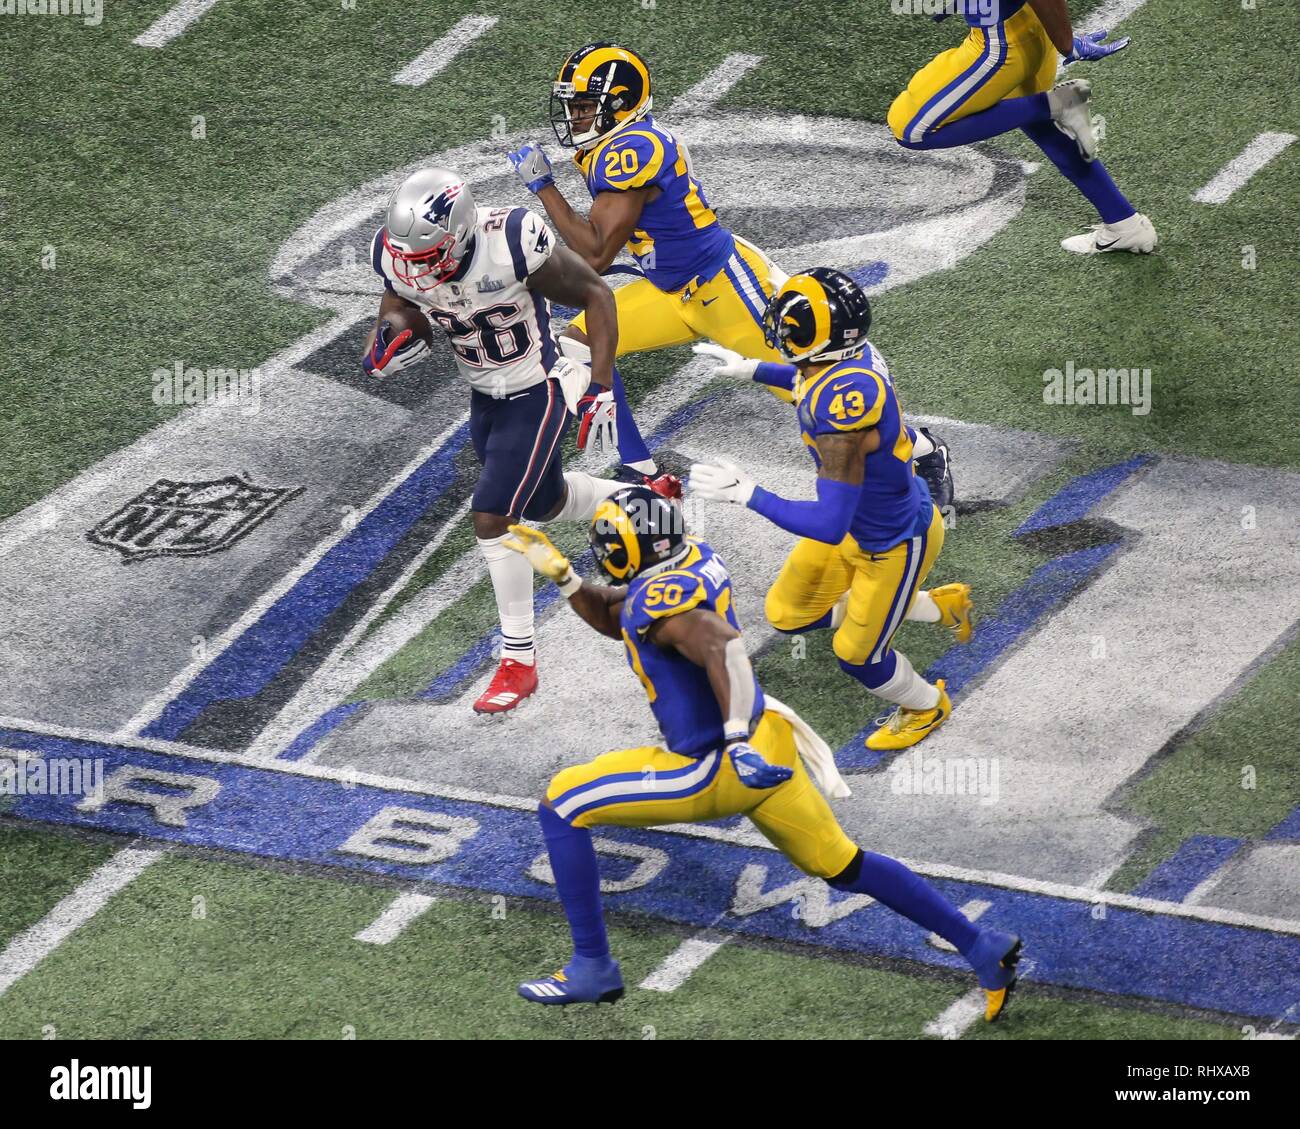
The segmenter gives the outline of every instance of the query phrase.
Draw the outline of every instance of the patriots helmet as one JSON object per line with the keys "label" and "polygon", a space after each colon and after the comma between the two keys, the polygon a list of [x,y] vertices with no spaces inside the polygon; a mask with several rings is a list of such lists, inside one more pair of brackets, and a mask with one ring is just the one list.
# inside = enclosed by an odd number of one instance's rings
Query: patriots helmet
{"label": "patriots helmet", "polygon": [[648,65],[635,51],[606,42],[585,45],[566,58],[552,87],[550,114],[553,129],[560,144],[567,147],[588,148],[622,128],[645,117],[652,108],[651,83]]}
{"label": "patriots helmet", "polygon": [[407,177],[390,197],[383,237],[384,246],[392,256],[394,272],[402,282],[422,290],[429,290],[454,275],[472,244],[476,225],[476,206],[468,184],[454,171],[436,167],[421,170]]}
{"label": "patriots helmet", "polygon": [[871,316],[870,304],[864,290],[845,273],[829,268],[817,267],[792,276],[773,294],[764,312],[763,323],[766,343],[793,363],[832,362],[859,355],[867,347]]}
{"label": "patriots helmet", "polygon": [[599,502],[589,530],[589,541],[596,559],[607,574],[617,582],[625,583],[654,568],[679,559],[688,550],[681,506],[645,485],[633,485],[620,490]]}

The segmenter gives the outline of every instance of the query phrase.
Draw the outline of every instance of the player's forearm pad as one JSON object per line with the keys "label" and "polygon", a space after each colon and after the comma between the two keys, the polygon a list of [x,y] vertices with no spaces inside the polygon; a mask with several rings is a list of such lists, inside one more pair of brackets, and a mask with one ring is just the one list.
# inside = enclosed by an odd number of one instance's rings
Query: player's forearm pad
{"label": "player's forearm pad", "polygon": [[760,487],[756,487],[748,506],[780,527],[796,535],[831,544],[838,544],[847,532],[862,486],[823,478],[817,478],[817,501],[794,501],[785,499]]}

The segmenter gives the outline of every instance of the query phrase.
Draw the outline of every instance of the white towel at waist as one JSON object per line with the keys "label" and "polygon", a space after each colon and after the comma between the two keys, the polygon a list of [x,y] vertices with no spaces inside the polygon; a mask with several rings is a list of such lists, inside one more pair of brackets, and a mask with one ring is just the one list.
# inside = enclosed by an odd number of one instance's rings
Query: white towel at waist
{"label": "white towel at waist", "polygon": [[791,708],[765,693],[766,707],[789,722],[792,726],[797,750],[817,784],[826,795],[835,798],[845,798],[853,794],[835,766],[832,751],[823,739]]}

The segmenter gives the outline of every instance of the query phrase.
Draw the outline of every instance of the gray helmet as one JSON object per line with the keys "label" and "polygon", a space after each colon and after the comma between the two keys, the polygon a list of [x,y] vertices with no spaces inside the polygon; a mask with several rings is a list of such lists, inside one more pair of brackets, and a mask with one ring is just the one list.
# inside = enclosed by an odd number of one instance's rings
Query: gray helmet
{"label": "gray helmet", "polygon": [[475,229],[476,207],[469,187],[456,172],[442,168],[429,168],[414,173],[401,183],[390,198],[383,238],[385,246],[392,256],[394,272],[402,282],[420,289],[430,289],[455,274],[472,241]]}

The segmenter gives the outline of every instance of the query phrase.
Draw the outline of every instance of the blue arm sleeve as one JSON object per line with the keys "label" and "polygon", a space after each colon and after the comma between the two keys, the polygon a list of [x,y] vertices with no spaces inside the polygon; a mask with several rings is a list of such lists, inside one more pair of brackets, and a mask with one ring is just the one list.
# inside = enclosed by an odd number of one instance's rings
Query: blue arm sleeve
{"label": "blue arm sleeve", "polygon": [[861,486],[818,477],[817,482],[817,501],[790,501],[756,486],[748,506],[785,530],[800,536],[831,544],[838,544],[847,533],[861,490]]}
{"label": "blue arm sleeve", "polygon": [[797,372],[795,365],[768,362],[760,362],[757,367],[752,379],[756,382],[793,392],[795,379]]}

